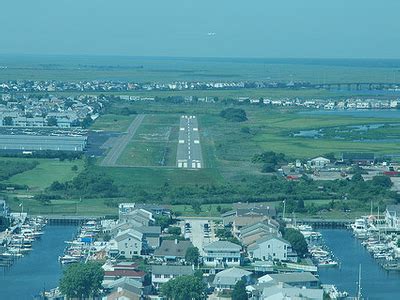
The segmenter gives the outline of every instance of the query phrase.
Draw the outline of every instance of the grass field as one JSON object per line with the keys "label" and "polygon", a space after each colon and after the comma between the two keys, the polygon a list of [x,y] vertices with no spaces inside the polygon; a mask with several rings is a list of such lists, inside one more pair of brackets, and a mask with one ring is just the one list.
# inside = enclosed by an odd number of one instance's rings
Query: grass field
{"label": "grass field", "polygon": [[110,114],[104,114],[106,115],[101,115],[92,126],[91,129],[94,130],[114,131],[118,132],[122,132],[126,131],[129,126],[132,122],[135,119],[136,115],[126,116]]}
{"label": "grass field", "polygon": [[[43,190],[47,187],[51,185],[53,181],[65,182],[72,179],[82,170],[83,166],[83,160],[69,161],[60,161],[57,159],[33,159],[39,162],[39,165],[33,169],[13,176],[5,182],[14,184],[27,185],[31,190],[36,191]],[[72,168],[75,164],[78,168],[78,171],[73,171]],[[15,161],[19,158],[13,158]],[[18,160],[22,160],[25,158],[22,158]],[[6,159],[5,157],[0,159]]]}
{"label": "grass field", "polygon": [[172,114],[166,115],[160,114],[154,115],[147,115],[133,138],[129,143],[122,154],[117,163],[120,165],[129,166],[175,166],[176,162],[177,141],[177,135],[179,124],[179,115]]}

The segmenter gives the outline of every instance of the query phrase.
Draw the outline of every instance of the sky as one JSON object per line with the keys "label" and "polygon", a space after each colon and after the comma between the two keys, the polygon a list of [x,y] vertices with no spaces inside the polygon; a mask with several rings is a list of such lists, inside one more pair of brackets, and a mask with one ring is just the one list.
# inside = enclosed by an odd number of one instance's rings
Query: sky
{"label": "sky", "polygon": [[273,58],[400,58],[400,23],[398,19],[400,8],[399,0],[229,0],[31,0],[0,0],[0,54],[91,55],[158,56],[187,57],[250,57]]}

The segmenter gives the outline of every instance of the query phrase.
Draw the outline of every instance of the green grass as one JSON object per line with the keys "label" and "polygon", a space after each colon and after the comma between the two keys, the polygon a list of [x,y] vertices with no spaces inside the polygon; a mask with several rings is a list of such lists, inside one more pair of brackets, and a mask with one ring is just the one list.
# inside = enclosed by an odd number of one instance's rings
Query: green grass
{"label": "green grass", "polygon": [[[5,182],[14,184],[27,185],[32,190],[43,190],[47,187],[51,185],[51,183],[55,181],[64,182],[68,181],[74,178],[83,168],[83,160],[67,161],[60,161],[57,159],[34,159],[40,163],[33,169],[13,176]],[[78,168],[78,171],[73,171],[72,168],[75,164]]]}
{"label": "green grass", "polygon": [[193,170],[187,169],[188,170],[164,167],[160,168],[154,167],[147,167],[143,168],[139,167],[96,167],[107,173],[115,182],[118,186],[141,186],[149,188],[158,188],[167,183],[171,186],[176,187],[187,185],[200,184],[198,185],[207,184],[212,184],[221,183],[223,180],[219,173],[214,169],[197,169]]}
{"label": "green grass", "polygon": [[124,166],[175,166],[176,162],[176,155],[178,139],[179,115],[171,114],[167,115],[163,114],[151,114],[146,116],[143,122],[123,152],[117,163]]}
{"label": "green grass", "polygon": [[110,114],[106,114],[101,116],[100,116],[91,127],[92,130],[96,130],[113,131],[122,132],[126,131],[129,126],[136,116],[137,115],[126,116]]}
{"label": "green grass", "polygon": [[[18,206],[22,201],[24,209],[28,214],[43,215],[67,215],[69,216],[74,215],[93,216],[116,215],[118,214],[118,209],[116,206],[110,207],[105,204],[108,199],[86,199],[58,200],[54,200],[49,204],[45,205],[34,199],[9,198],[8,203],[12,211],[19,211],[22,209]],[[129,199],[119,199],[120,202],[129,202]]]}

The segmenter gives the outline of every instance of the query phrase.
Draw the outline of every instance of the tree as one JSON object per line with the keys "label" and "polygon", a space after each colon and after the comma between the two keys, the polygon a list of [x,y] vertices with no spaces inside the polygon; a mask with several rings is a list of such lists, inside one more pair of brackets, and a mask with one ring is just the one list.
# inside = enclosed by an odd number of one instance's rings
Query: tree
{"label": "tree", "polygon": [[78,171],[78,166],[77,165],[73,165],[71,168],[71,170],[75,172]]}
{"label": "tree", "polygon": [[232,292],[232,300],[246,300],[248,299],[248,295],[246,291],[246,284],[244,280],[241,280],[236,283],[234,288]]}
{"label": "tree", "polygon": [[3,121],[3,125],[6,126],[12,126],[13,124],[13,118],[9,116],[5,116],[7,117],[4,117]]}
{"label": "tree", "polygon": [[385,188],[390,188],[393,184],[391,180],[388,176],[374,176],[372,180],[373,185]]}
{"label": "tree", "polygon": [[47,120],[47,125],[50,126],[54,127],[57,126],[58,122],[57,123],[57,118],[55,117],[49,117]]}
{"label": "tree", "polygon": [[304,237],[301,233],[300,231],[290,228],[289,229],[285,229],[284,232],[283,238],[289,242],[294,250],[296,251],[299,256],[303,256],[308,253],[308,247]]}
{"label": "tree", "polygon": [[168,233],[174,235],[180,235],[181,233],[181,228],[176,226],[172,226],[174,227],[169,227],[168,229]]}
{"label": "tree", "polygon": [[82,299],[98,295],[100,290],[104,275],[104,272],[100,264],[91,262],[87,263],[78,263],[70,265],[64,272],[62,277],[60,281],[60,291],[68,298],[66,299],[75,298]]}
{"label": "tree", "polygon": [[249,120],[247,118],[247,116],[245,110],[241,109],[233,108],[228,108],[224,110],[222,110],[219,115],[229,121],[234,122],[241,122]]}
{"label": "tree", "polygon": [[186,252],[185,255],[185,260],[189,263],[196,265],[198,265],[199,259],[199,255],[200,257],[199,251],[197,247],[189,247]]}
{"label": "tree", "polygon": [[162,285],[161,290],[161,294],[165,296],[167,299],[180,300],[185,300],[189,299],[194,300],[201,300],[206,299],[206,286],[204,282],[199,278],[195,276],[189,276],[181,276],[174,279],[170,280]]}

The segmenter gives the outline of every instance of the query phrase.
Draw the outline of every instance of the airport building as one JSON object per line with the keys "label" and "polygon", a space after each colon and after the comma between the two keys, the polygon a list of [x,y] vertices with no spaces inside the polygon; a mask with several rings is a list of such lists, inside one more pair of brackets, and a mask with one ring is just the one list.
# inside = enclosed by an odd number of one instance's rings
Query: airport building
{"label": "airport building", "polygon": [[53,136],[21,135],[0,135],[0,150],[10,150],[33,151],[47,150],[64,151],[84,151],[87,145],[87,136]]}

